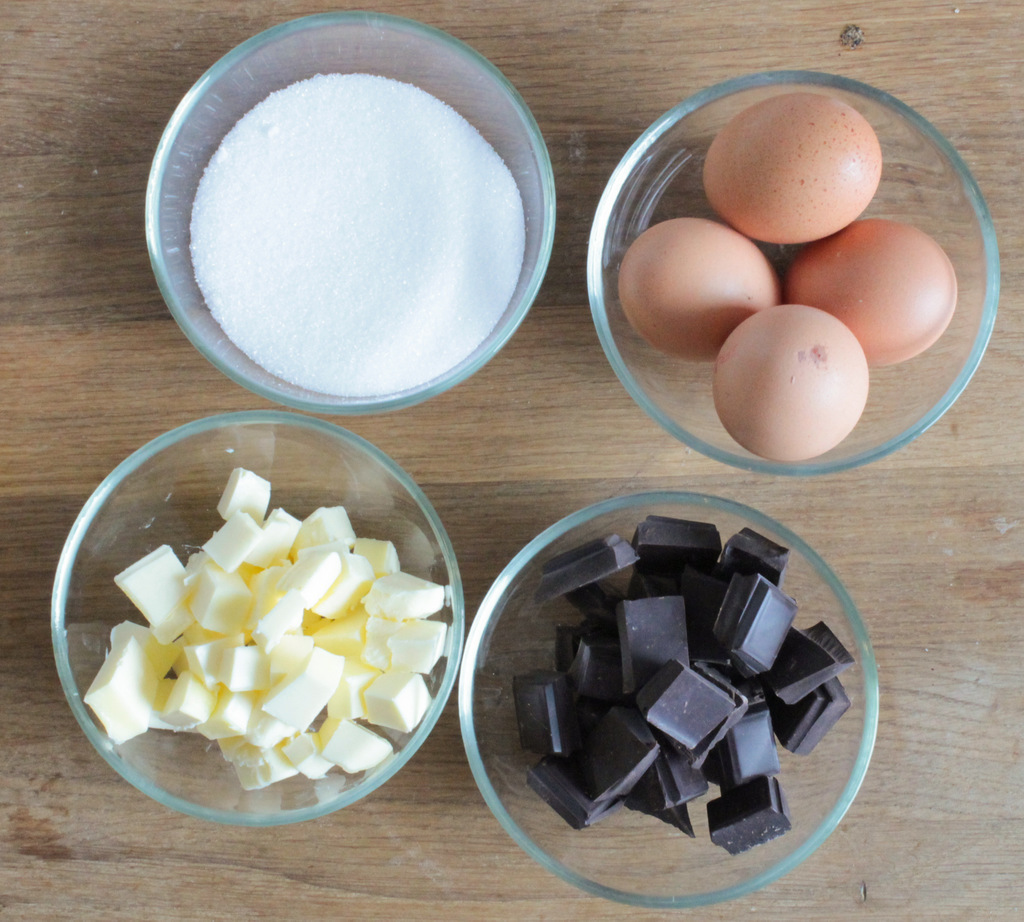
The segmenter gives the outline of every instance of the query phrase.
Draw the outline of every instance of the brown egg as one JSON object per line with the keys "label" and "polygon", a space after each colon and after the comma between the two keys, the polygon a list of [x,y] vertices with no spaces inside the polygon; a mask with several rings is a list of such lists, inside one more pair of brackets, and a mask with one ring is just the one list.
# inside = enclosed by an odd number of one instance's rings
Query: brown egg
{"label": "brown egg", "polygon": [[934,239],[912,225],[881,219],[867,219],[855,222],[828,238],[808,244],[799,252],[786,276],[786,300],[813,305],[840,318],[859,339],[870,365],[879,366],[905,361],[928,348],[943,334],[953,315],[957,299],[957,280],[951,261]]}
{"label": "brown egg", "polygon": [[715,363],[713,382],[714,404],[723,426],[740,445],[755,454],[774,461],[793,462],[814,458],[839,444],[854,428],[865,406],[869,386],[867,361],[855,336],[833,316],[810,306],[787,304],[763,310],[741,323],[727,339]]}
{"label": "brown egg", "polygon": [[703,173],[704,189],[711,206],[728,223],[751,238],[774,243],[800,243],[831,235],[858,217],[872,199],[881,177],[882,155],[878,139],[871,125],[856,109],[830,96],[805,91],[772,96],[740,112],[715,136],[707,152]]}
{"label": "brown egg", "polygon": [[713,361],[730,331],[754,312],[780,302],[780,280],[768,260],[753,242],[724,224],[700,218],[675,218],[651,226],[632,243],[622,260],[618,280],[618,293],[625,315],[636,332],[658,350],[690,360]]}

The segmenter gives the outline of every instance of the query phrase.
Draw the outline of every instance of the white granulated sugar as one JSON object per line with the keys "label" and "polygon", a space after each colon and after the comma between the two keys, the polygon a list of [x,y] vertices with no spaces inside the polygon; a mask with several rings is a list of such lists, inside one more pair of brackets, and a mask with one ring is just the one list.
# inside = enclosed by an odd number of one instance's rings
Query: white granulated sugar
{"label": "white granulated sugar", "polygon": [[274,93],[243,117],[225,138],[202,176],[192,210],[191,249],[197,282],[212,313],[230,339],[255,362],[288,382],[326,394],[362,397],[385,396],[424,384],[459,364],[485,339],[509,304],[522,265],[525,235],[523,208],[517,185],[504,163],[472,125],[450,107],[417,87],[382,77],[354,74],[315,76]]}

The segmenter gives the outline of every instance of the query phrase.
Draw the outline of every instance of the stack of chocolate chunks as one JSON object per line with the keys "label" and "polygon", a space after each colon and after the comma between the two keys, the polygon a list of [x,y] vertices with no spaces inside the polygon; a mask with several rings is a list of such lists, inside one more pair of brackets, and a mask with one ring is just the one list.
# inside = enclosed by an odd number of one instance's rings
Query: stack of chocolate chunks
{"label": "stack of chocolate chunks", "polygon": [[514,676],[514,693],[521,746],[543,756],[528,773],[528,784],[575,829],[590,826],[624,807],[647,813],[694,836],[687,805],[717,784],[721,795],[706,804],[711,840],[734,854],[775,838],[791,828],[788,806],[777,776],[781,768],[775,740],[795,754],[809,753],[851,704],[838,677],[854,660],[824,622],[801,631],[793,626],[798,604],[781,590],[790,551],[746,527],[723,544],[716,525],[653,515],[638,524],[631,543],[613,534],[554,557],[544,566],[535,599],[542,604],[564,596],[582,617],[555,628],[555,666]]}

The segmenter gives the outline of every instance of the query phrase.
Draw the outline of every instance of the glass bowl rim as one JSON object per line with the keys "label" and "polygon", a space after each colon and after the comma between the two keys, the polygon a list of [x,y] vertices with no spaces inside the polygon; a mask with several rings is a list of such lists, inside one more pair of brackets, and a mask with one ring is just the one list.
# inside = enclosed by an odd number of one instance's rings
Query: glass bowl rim
{"label": "glass bowl rim", "polygon": [[[439,29],[411,19],[390,14],[362,11],[343,11],[312,14],[280,23],[252,36],[228,51],[204,72],[180,100],[163,131],[151,163],[145,198],[145,233],[150,262],[162,298],[187,339],[217,369],[234,382],[261,397],[292,408],[317,413],[347,416],[398,410],[420,403],[453,387],[472,376],[500,352],[524,320],[537,297],[547,271],[554,242],[556,215],[556,195],[553,168],[545,139],[528,105],[514,86],[494,64],[468,44]],[[350,398],[325,396],[308,398],[284,393],[276,386],[255,381],[216,354],[201,331],[191,322],[176,296],[160,239],[162,179],[169,165],[170,152],[179,134],[202,99],[207,87],[250,53],[283,37],[327,25],[364,25],[418,36],[446,48],[474,64],[511,102],[522,123],[539,166],[543,211],[538,220],[542,223],[537,262],[515,311],[505,319],[490,347],[470,362],[462,363],[428,384],[390,395],[354,399],[349,403],[338,402]]]}
{"label": "glass bowl rim", "polygon": [[[1000,292],[1000,260],[993,222],[987,204],[969,168],[947,139],[925,118],[891,94],[854,79],[823,72],[799,70],[773,70],[732,78],[695,93],[661,115],[636,139],[613,170],[597,205],[588,241],[587,282],[591,313],[601,345],[617,377],[638,406],[676,439],[711,458],[743,470],[785,476],[811,476],[851,469],[884,457],[905,446],[931,427],[957,400],[981,363],[994,327]],[[979,226],[985,258],[985,297],[979,327],[963,368],[937,402],[923,416],[901,432],[878,445],[841,458],[791,463],[769,461],[714,446],[685,429],[653,403],[626,365],[616,345],[608,322],[602,269],[605,233],[623,187],[642,156],[676,123],[704,105],[739,91],[783,84],[799,84],[833,88],[871,99],[897,113],[930,141],[952,165],[962,184]]]}
{"label": "glass bowl rim", "polygon": [[[465,620],[464,592],[454,549],[437,512],[409,474],[380,449],[363,438],[332,423],[282,410],[258,410],[220,414],[197,419],[161,434],[134,451],[108,474],[85,502],[68,533],[56,569],[51,600],[51,639],[59,680],[72,713],[95,750],[124,780],[157,802],[183,814],[228,825],[262,827],[296,823],[324,816],[362,799],[394,776],[416,753],[435,726],[454,687],[464,646]],[[396,756],[382,771],[320,804],[283,813],[246,813],[204,807],[166,791],[117,755],[106,734],[95,725],[83,701],[71,670],[64,615],[69,584],[81,546],[95,518],[117,486],[149,459],[187,438],[226,426],[275,425],[317,431],[367,454],[400,482],[426,517],[442,552],[448,571],[452,607],[451,651],[442,681],[422,721]]]}
{"label": "glass bowl rim", "polygon": [[[691,492],[666,490],[626,494],[603,500],[573,512],[542,531],[514,556],[488,589],[470,625],[460,669],[458,707],[463,743],[474,779],[492,813],[516,844],[542,867],[589,894],[638,907],[663,909],[699,907],[738,898],[761,888],[787,874],[809,857],[833,832],[853,802],[867,772],[876,739],[879,714],[879,688],[877,662],[865,624],[849,594],[830,566],[798,535],[769,516],[742,503],[717,496]],[[519,572],[546,547],[578,526],[606,514],[637,507],[675,504],[698,506],[744,519],[755,527],[760,526],[785,539],[791,548],[802,555],[840,603],[857,642],[858,662],[864,677],[864,721],[858,753],[840,797],[812,834],[801,846],[749,880],[719,890],[684,896],[651,896],[607,887],[567,867],[535,843],[506,810],[489,779],[476,738],[473,707],[474,673],[481,648],[491,631],[497,605]]]}

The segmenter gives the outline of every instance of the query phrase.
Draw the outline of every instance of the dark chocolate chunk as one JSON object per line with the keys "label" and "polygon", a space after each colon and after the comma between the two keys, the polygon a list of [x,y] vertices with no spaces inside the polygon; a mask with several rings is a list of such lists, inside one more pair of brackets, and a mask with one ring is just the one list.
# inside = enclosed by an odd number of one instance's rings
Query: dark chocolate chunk
{"label": "dark chocolate chunk", "polygon": [[768,699],[776,736],[783,747],[792,752],[801,755],[809,753],[852,705],[838,677],[829,680],[816,688],[801,700],[791,705],[772,695]]}
{"label": "dark chocolate chunk", "polygon": [[701,771],[693,766],[683,754],[669,747],[662,747],[656,760],[635,785],[626,799],[626,807],[653,815],[700,797],[708,791],[708,783]]}
{"label": "dark chocolate chunk", "polygon": [[585,738],[580,760],[586,793],[594,800],[601,801],[627,795],[658,756],[659,746],[639,711],[631,707],[613,706]]}
{"label": "dark chocolate chunk", "polygon": [[707,811],[711,841],[735,855],[776,838],[792,828],[785,796],[775,776],[760,776],[723,793],[720,797],[708,802]]}
{"label": "dark chocolate chunk", "polygon": [[685,599],[689,655],[691,662],[699,661],[723,664],[728,664],[730,660],[728,652],[714,635],[714,626],[728,587],[728,583],[703,573],[691,567],[686,567],[679,581],[679,592]]}
{"label": "dark chocolate chunk", "polygon": [[577,653],[579,642],[586,630],[580,625],[576,624],[558,624],[555,628],[555,636],[554,657],[556,671],[568,672]]}
{"label": "dark chocolate chunk", "polygon": [[527,772],[527,784],[547,803],[575,829],[587,827],[609,816],[623,806],[622,799],[597,802],[584,791],[581,771],[574,759],[546,755],[539,763]]}
{"label": "dark chocolate chunk", "polygon": [[635,599],[657,596],[674,595],[679,594],[679,580],[678,575],[668,576],[641,573],[634,568],[627,590],[626,598]]}
{"label": "dark chocolate chunk", "polygon": [[822,621],[807,630],[790,629],[771,669],[765,677],[766,683],[778,697],[788,704],[794,704],[824,682],[840,674],[854,662],[853,658],[834,634]]}
{"label": "dark chocolate chunk", "polygon": [[582,736],[586,737],[600,721],[612,706],[610,702],[582,696],[576,698],[576,708],[577,720]]}
{"label": "dark chocolate chunk", "polygon": [[729,651],[735,667],[752,675],[770,670],[797,612],[797,603],[761,574],[749,575],[736,574],[731,580],[714,627],[715,636]]}
{"label": "dark chocolate chunk", "polygon": [[595,582],[570,591],[564,596],[589,622],[608,623],[614,625],[616,608],[624,596],[610,587],[600,582]]}
{"label": "dark chocolate chunk", "polygon": [[535,601],[542,603],[605,578],[630,566],[637,560],[637,555],[631,544],[616,534],[595,540],[551,558],[544,566],[535,595]]}
{"label": "dark chocolate chunk", "polygon": [[687,564],[706,571],[716,564],[723,549],[718,528],[713,524],[657,515],[651,515],[638,524],[631,543],[639,556],[635,569],[643,573],[678,576]]}
{"label": "dark chocolate chunk", "polygon": [[735,787],[761,775],[775,775],[781,770],[769,709],[766,703],[762,702],[748,707],[741,719],[729,729],[715,749],[715,756],[719,764],[719,784],[725,789]]}
{"label": "dark chocolate chunk", "polygon": [[513,676],[513,690],[521,746],[528,751],[557,755],[567,755],[580,747],[581,740],[572,688],[565,673],[547,670],[537,670]]}
{"label": "dark chocolate chunk", "polygon": [[735,574],[748,575],[759,573],[775,585],[782,586],[790,554],[789,550],[749,528],[745,527],[729,539],[724,546],[721,557],[714,571],[715,575],[727,581]]}
{"label": "dark chocolate chunk", "polygon": [[622,601],[617,608],[618,633],[622,659],[623,692],[631,694],[644,685],[668,659],[673,659],[684,664],[689,663],[684,599],[680,596],[663,596]]}
{"label": "dark chocolate chunk", "polygon": [[747,697],[740,689],[739,679],[735,682],[710,664],[696,662],[693,667],[697,674],[718,687],[734,702],[734,708],[719,725],[699,743],[688,750],[688,755],[694,767],[700,767],[704,765],[709,753],[722,740],[726,734],[744,715],[748,707]]}
{"label": "dark chocolate chunk", "polygon": [[695,834],[692,825],[686,803],[681,803],[652,814],[656,818],[676,827],[690,837],[695,839]]}
{"label": "dark chocolate chunk", "polygon": [[618,638],[588,635],[580,638],[574,659],[568,673],[570,679],[578,694],[607,701],[624,701],[622,666],[622,656]]}
{"label": "dark chocolate chunk", "polygon": [[671,660],[664,664],[636,695],[637,705],[649,723],[687,748],[695,747],[730,715],[736,706],[735,700],[722,689],[684,664]]}

